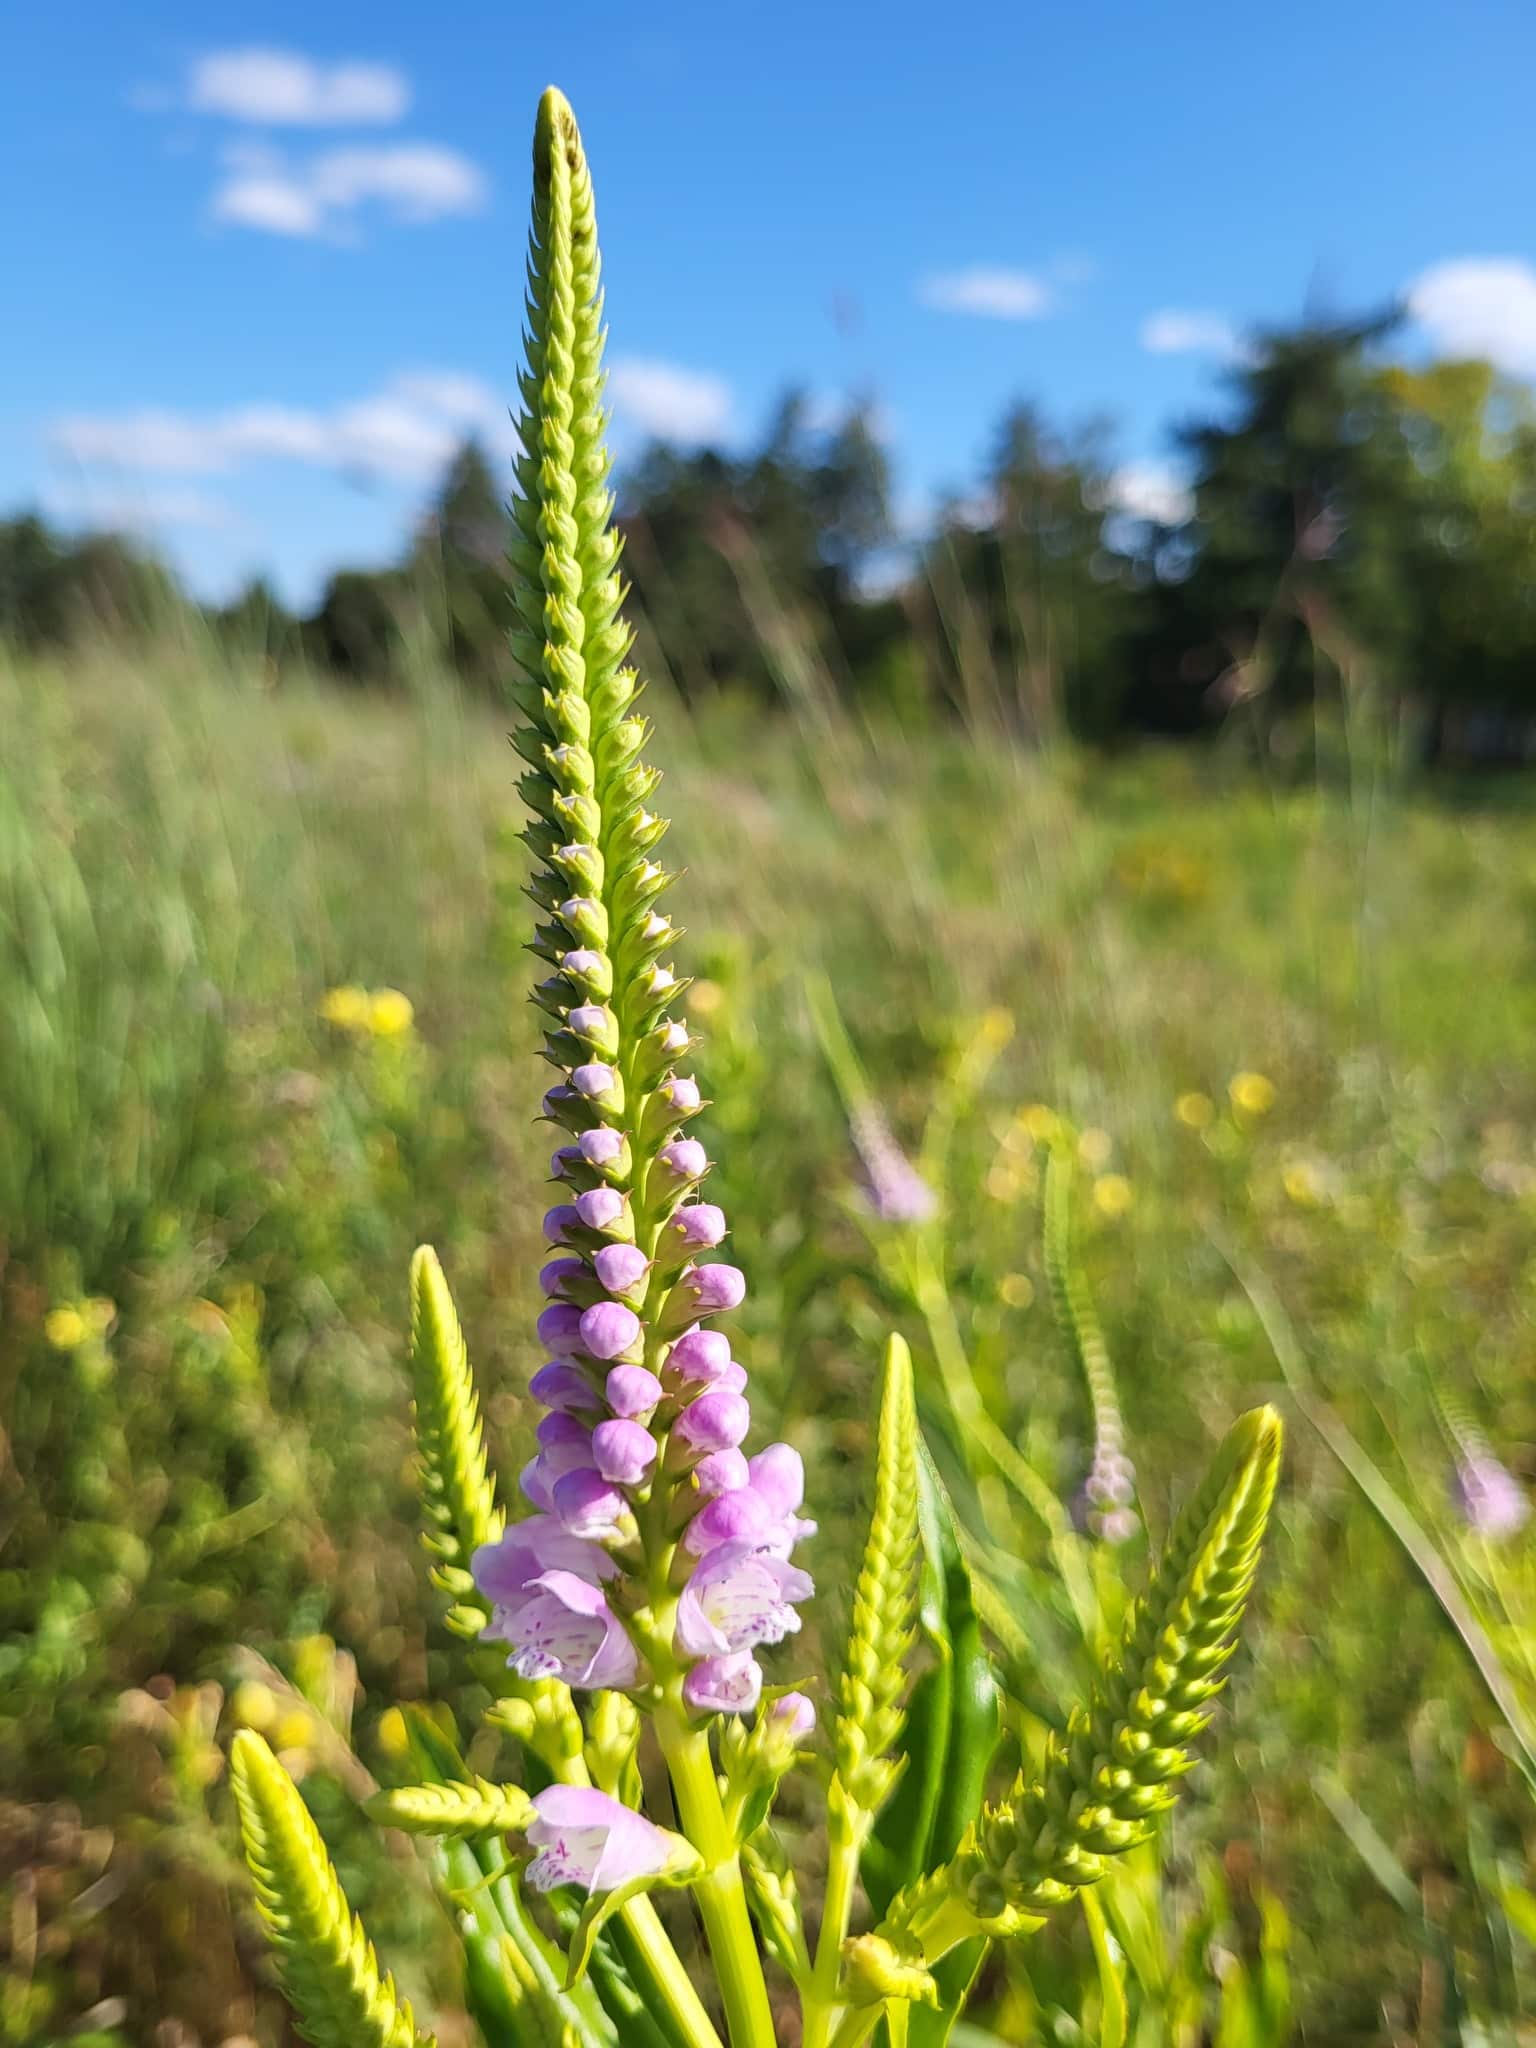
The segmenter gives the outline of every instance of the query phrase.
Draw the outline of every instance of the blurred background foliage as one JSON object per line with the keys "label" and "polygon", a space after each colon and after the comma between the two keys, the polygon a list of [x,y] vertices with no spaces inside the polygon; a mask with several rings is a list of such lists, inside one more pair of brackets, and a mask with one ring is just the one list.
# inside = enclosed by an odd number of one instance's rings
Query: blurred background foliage
{"label": "blurred background foliage", "polygon": [[[1273,335],[1236,376],[1230,419],[1191,430],[1196,517],[1175,527],[1108,514],[1101,445],[1016,411],[982,492],[918,544],[895,535],[873,420],[817,432],[790,402],[750,456],[654,450],[624,482],[628,558],[674,832],[717,1183],[753,1288],[741,1323],[766,1428],[799,1445],[814,1476],[827,1642],[859,1527],[874,1359],[892,1326],[914,1343],[926,1420],[974,1541],[978,1586],[1018,1704],[1010,1733],[1027,1755],[1070,1699],[1209,1444],[1240,1406],[1274,1395],[1293,1420],[1281,1520],[1221,1734],[1165,1841],[990,1977],[965,2042],[1522,2044],[1536,2038],[1536,1558],[1526,1507],[1535,1472],[1536,826],[1521,778],[1467,772],[1528,754],[1536,711],[1536,440],[1529,410],[1479,365],[1388,366],[1382,322]],[[118,541],[67,542],[24,519],[0,532],[0,1455],[0,2040],[273,2046],[288,2039],[231,1855],[224,1749],[233,1727],[260,1726],[302,1780],[358,1905],[445,2043],[468,2042],[444,1931],[410,1856],[356,1826],[355,1800],[400,1752],[402,1700],[471,1705],[417,1557],[403,1348],[405,1264],[416,1241],[438,1245],[477,1357],[499,1469],[524,1461],[545,1156],[521,947],[531,925],[503,710],[500,486],[467,448],[398,571],[337,578],[313,620],[291,620],[263,590],[206,619]],[[1075,1253],[1112,1361],[1139,1513],[1111,1544],[1084,1507],[1096,1416],[1041,1260],[1043,1175],[1052,1148],[1070,1176]],[[1511,1488],[1496,1522],[1472,1486],[1477,1459],[1496,1459]],[[1134,733],[1199,734],[1201,747],[1125,745]],[[782,1659],[785,1680],[818,1667],[814,1640]]]}

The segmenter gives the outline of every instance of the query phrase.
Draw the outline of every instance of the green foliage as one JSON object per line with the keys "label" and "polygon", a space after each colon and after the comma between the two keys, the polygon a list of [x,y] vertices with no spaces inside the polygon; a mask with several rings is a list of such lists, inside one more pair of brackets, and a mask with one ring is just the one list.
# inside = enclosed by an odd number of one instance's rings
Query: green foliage
{"label": "green foliage", "polygon": [[372,1948],[360,1921],[353,1915],[317,1828],[293,1783],[258,1735],[248,1729],[237,1738],[230,1762],[245,1851],[263,1921],[275,1950],[283,1983],[306,2039],[317,2048],[414,2048],[422,2040],[389,1975],[380,1977]]}

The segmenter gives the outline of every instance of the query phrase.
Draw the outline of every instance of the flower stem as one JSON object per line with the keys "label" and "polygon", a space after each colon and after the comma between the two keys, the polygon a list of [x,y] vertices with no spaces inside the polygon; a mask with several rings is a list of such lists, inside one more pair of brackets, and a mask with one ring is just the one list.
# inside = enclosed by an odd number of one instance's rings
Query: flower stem
{"label": "flower stem", "polygon": [[672,1781],[683,1833],[704,1859],[707,1871],[694,1887],[707,1935],[725,2010],[732,2048],[775,2048],[775,2033],[761,1962],[747,1905],[735,1843],[726,1823],[706,1733],[689,1728],[680,1712],[669,1705],[656,1712],[655,1727]]}
{"label": "flower stem", "polygon": [[829,1858],[822,1919],[818,1937],[813,1972],[805,2003],[803,2048],[825,2048],[839,2011],[838,1991],[843,1947],[850,1923],[861,1848],[857,1835],[849,1829],[832,1825],[829,1831]]}
{"label": "flower stem", "polygon": [[723,2048],[717,2031],[649,1899],[638,1895],[621,1908],[621,1917],[631,1938],[634,1958],[646,1980],[640,1988],[667,2010],[680,2032],[695,2048]]}

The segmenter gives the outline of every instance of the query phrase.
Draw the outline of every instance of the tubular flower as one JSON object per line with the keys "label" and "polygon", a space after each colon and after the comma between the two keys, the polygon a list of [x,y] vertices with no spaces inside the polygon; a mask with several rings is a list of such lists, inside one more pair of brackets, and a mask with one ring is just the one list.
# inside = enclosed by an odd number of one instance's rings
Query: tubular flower
{"label": "tubular flower", "polygon": [[[717,1255],[729,1232],[725,1212],[700,1194],[710,1160],[687,1126],[704,1105],[697,1079],[681,1068],[693,1041],[672,1008],[687,987],[666,958],[675,930],[657,904],[672,879],[656,857],[667,825],[649,808],[661,778],[641,757],[649,726],[634,710],[640,686],[630,667],[604,434],[601,309],[592,189],[570,108],[547,94],[538,121],[514,538],[514,695],[525,721],[513,741],[527,768],[519,787],[532,818],[523,835],[538,865],[529,890],[541,913],[532,944],[546,971],[533,990],[554,1075],[542,1108],[562,1136],[551,1162],[560,1197],[547,1212],[537,1335],[548,1356],[530,1387],[547,1411],[520,1487],[535,1513],[475,1554],[474,1574],[518,1673],[606,1689],[677,1677],[684,1702],[697,1713],[749,1711],[762,1689],[751,1648],[783,1638],[812,1582],[786,1562],[795,1542],[815,1528],[798,1514],[804,1485],[797,1455],[780,1445],[748,1461],[746,1375],[712,1320],[741,1306],[746,1278]],[[681,1620],[723,1607],[737,1617],[728,1628]]]}

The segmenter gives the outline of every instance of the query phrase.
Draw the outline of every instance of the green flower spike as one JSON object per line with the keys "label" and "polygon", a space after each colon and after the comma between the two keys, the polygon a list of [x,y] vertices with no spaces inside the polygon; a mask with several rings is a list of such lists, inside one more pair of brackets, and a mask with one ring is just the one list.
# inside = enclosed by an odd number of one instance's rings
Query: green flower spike
{"label": "green flower spike", "polygon": [[1248,1413],[1230,1430],[1206,1479],[1177,1521],[1152,1584],[1128,1615],[1119,1654],[1106,1665],[1087,1705],[1074,1710],[1064,1739],[1052,1736],[1040,1780],[1019,1785],[1001,1805],[985,1810],[954,1861],[896,1899],[883,1931],[909,1941],[930,1962],[981,1924],[999,1932],[1027,1932],[1041,1914],[1104,1876],[1108,1859],[1149,1838],[1157,1813],[1174,1803],[1177,1782],[1195,1762],[1187,1746],[1207,1724],[1256,1570],[1278,1473],[1283,1430],[1278,1415],[1267,1406]]}
{"label": "green flower spike", "polygon": [[421,1464],[420,1492],[425,1522],[424,1545],[433,1559],[433,1583],[461,1606],[455,1612],[458,1633],[477,1634],[489,1608],[475,1588],[470,1569],[475,1549],[498,1539],[503,1527],[486,1461],[478,1401],[460,1323],[437,1256],[429,1245],[415,1252],[410,1266],[411,1362],[414,1396],[414,1422]]}
{"label": "green flower spike", "polygon": [[360,1921],[353,1915],[315,1823],[293,1783],[260,1736],[245,1729],[234,1739],[231,1774],[246,1859],[253,1877],[259,1910],[276,1955],[282,1984],[305,2039],[318,2048],[413,2048],[431,2041],[416,2030],[409,2005],[400,1998],[391,1977],[379,1973],[374,1952]]}

